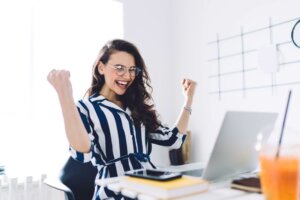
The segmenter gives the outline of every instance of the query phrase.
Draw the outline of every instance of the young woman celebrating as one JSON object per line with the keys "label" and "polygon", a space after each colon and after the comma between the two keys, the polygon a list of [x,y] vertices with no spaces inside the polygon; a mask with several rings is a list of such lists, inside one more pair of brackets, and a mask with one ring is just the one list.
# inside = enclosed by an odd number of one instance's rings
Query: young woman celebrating
{"label": "young woman celebrating", "polygon": [[[182,83],[185,99],[183,108],[179,115],[178,119],[173,128],[169,128],[162,125],[157,116],[149,89],[152,89],[150,85],[150,79],[143,59],[138,50],[132,43],[120,39],[110,41],[102,48],[93,66],[93,73],[91,86],[88,90],[84,98],[76,103],[74,101],[72,87],[70,80],[70,72],[65,70],[52,70],[48,75],[48,80],[56,91],[59,98],[64,120],[66,135],[70,144],[70,150],[72,157],[81,162],[87,162],[91,161],[98,170],[98,173],[95,179],[120,176],[127,171],[144,168],[155,168],[149,157],[151,150],[151,144],[163,145],[173,148],[179,148],[184,141],[188,123],[191,112],[191,107],[196,84],[194,81],[185,78]],[[118,198],[115,194],[104,187],[96,186],[93,200],[103,199],[111,197]]]}

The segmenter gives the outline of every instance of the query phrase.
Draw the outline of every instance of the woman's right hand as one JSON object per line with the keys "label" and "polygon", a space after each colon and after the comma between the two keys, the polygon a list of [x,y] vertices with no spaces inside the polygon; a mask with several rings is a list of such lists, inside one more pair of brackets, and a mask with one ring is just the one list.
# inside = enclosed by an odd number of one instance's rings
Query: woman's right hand
{"label": "woman's right hand", "polygon": [[91,143],[86,130],[73,99],[72,88],[70,77],[70,72],[66,70],[56,70],[54,69],[48,73],[47,79],[57,92],[61,106],[62,111],[63,115],[65,128],[67,137],[70,144],[73,148],[80,152],[89,152],[91,147]]}
{"label": "woman's right hand", "polygon": [[56,70],[54,69],[50,71],[47,77],[47,79],[54,88],[60,97],[67,95],[68,96],[73,94],[71,81],[70,80],[70,72],[66,70]]}

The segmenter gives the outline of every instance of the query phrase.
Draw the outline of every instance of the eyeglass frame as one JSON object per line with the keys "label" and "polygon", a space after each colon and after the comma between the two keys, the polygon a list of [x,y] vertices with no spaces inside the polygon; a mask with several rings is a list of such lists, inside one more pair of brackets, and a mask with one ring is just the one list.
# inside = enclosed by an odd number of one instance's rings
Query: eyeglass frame
{"label": "eyeglass frame", "polygon": [[[124,65],[120,64],[116,64],[106,63],[106,65],[115,70],[116,74],[120,76],[122,76],[126,74],[127,71],[131,77],[137,77],[140,73],[141,71],[142,73],[142,69],[138,68],[140,67],[135,66],[127,67]],[[123,72],[119,72],[118,69],[123,69]],[[134,68],[135,70],[133,71],[129,71]],[[132,73],[134,72],[135,74],[133,75]],[[120,67],[122,68],[117,68]]]}

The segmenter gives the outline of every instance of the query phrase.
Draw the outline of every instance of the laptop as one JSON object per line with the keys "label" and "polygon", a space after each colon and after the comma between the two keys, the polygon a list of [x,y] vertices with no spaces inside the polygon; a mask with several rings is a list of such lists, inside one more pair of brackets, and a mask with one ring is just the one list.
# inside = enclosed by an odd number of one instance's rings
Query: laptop
{"label": "laptop", "polygon": [[[214,181],[228,178],[238,176],[238,175],[256,170],[258,166],[258,151],[256,148],[260,140],[262,143],[267,140],[275,124],[278,113],[260,112],[230,111],[227,111],[225,115],[216,141],[206,167],[201,168],[199,163],[183,165],[179,166],[180,170],[176,170],[176,166],[173,167],[173,171],[179,171],[186,175],[199,176],[210,181]],[[195,167],[199,167],[196,170]]]}

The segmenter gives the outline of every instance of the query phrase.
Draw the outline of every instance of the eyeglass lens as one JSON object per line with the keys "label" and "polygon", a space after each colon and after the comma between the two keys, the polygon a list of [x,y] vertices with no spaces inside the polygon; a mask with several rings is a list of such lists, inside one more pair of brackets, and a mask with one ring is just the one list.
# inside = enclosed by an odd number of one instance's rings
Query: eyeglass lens
{"label": "eyeglass lens", "polygon": [[140,68],[136,67],[132,67],[128,68],[122,65],[114,65],[114,67],[118,75],[122,76],[123,75],[128,71],[131,76],[137,76],[141,70]]}

